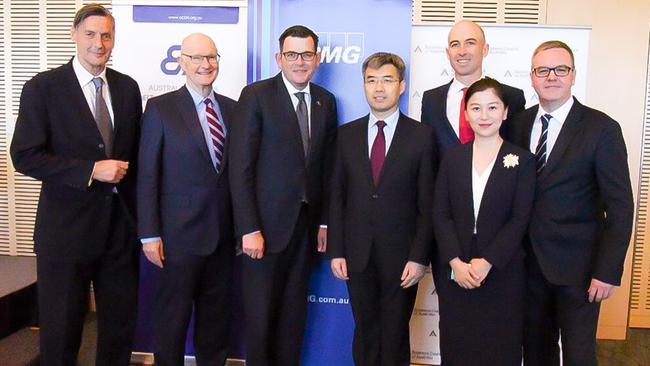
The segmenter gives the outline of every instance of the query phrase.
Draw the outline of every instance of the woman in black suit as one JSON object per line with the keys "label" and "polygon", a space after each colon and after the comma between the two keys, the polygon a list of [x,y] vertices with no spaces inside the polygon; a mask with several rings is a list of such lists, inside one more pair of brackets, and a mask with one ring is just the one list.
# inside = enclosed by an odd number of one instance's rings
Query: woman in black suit
{"label": "woman in black suit", "polygon": [[455,147],[445,155],[438,174],[434,205],[434,225],[440,260],[439,266],[446,269],[445,276],[438,284],[440,316],[440,336],[442,364],[446,366],[481,365],[486,366],[520,366],[524,313],[525,276],[523,238],[526,230],[533,201],[535,185],[535,164],[532,154],[503,140],[499,134],[499,129],[507,114],[507,105],[502,86],[496,80],[484,78],[471,85],[465,96],[465,113],[475,134],[474,142]]}

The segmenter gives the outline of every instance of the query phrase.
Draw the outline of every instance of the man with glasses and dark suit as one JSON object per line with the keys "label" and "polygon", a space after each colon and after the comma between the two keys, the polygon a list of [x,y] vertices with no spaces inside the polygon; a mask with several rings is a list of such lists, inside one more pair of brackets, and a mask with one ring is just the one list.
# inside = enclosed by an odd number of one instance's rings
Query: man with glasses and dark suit
{"label": "man with glasses and dark suit", "polygon": [[510,136],[513,142],[535,153],[537,176],[536,195],[527,237],[528,257],[527,301],[524,343],[524,362],[525,366],[560,365],[559,338],[562,344],[562,365],[567,366],[597,366],[595,340],[600,302],[608,298],[620,283],[631,232],[633,216],[633,201],[625,145],[619,124],[603,113],[583,105],[571,95],[576,73],[573,54],[569,46],[560,41],[547,41],[537,47],[532,57],[531,83],[539,97],[539,104],[519,114],[510,126]]}
{"label": "man with glasses and dark suit", "polygon": [[212,39],[203,34],[193,33],[183,40],[178,61],[186,76],[186,84],[178,90],[150,99],[144,112],[139,158],[138,183],[138,230],[147,259],[159,268],[159,287],[155,296],[154,315],[154,345],[155,363],[162,366],[183,365],[187,330],[193,310],[195,315],[194,343],[197,365],[224,365],[228,354],[232,274],[235,247],[228,176],[228,159],[227,148],[236,102],[213,91],[213,84],[218,75],[220,56]]}
{"label": "man with glasses and dark suit", "polygon": [[245,322],[244,336],[247,354],[247,366],[267,365],[290,366],[299,365],[306,313],[308,281],[316,251],[324,252],[326,248],[326,225],[327,212],[326,193],[337,125],[337,114],[335,98],[331,93],[310,81],[320,62],[317,34],[303,26],[292,26],[284,31],[279,39],[280,52],[276,53],[276,60],[281,72],[274,77],[251,84],[241,92],[230,147],[230,183],[233,199],[236,235],[241,236],[243,256],[242,282]]}

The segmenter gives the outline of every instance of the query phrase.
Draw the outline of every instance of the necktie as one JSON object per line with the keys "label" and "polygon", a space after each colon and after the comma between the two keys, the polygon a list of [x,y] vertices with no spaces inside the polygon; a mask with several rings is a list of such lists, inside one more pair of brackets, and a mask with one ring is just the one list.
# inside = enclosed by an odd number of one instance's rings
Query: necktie
{"label": "necktie", "polygon": [[465,112],[465,96],[467,92],[467,86],[461,90],[463,90],[463,96],[461,100],[460,108],[459,121],[459,139],[462,145],[463,144],[470,142],[474,140],[474,133],[469,122],[466,117]]}
{"label": "necktie", "polygon": [[95,76],[92,80],[96,90],[95,107],[95,118],[97,126],[105,146],[105,153],[107,157],[111,157],[112,153],[113,132],[113,128],[108,108],[104,99],[102,91],[103,81],[101,78]]}
{"label": "necktie", "polygon": [[544,168],[546,164],[547,160],[547,145],[548,127],[550,120],[553,117],[549,114],[545,114],[541,116],[542,129],[535,152],[536,165],[537,175],[540,175]]}
{"label": "necktie", "polygon": [[370,156],[372,172],[373,180],[375,186],[378,186],[379,180],[380,175],[385,158],[385,144],[386,144],[384,131],[383,130],[386,125],[385,121],[376,121],[376,125],[378,129],[378,132],[373,143],[371,150],[371,156]]}
{"label": "necktie", "polygon": [[307,158],[310,147],[309,124],[307,106],[305,100],[304,92],[298,92],[294,94],[299,100],[296,110],[296,112],[299,124],[301,136],[305,156]]}
{"label": "necktie", "polygon": [[206,116],[211,137],[213,153],[215,157],[215,167],[217,171],[220,171],[224,154],[224,149],[226,138],[226,132],[225,127],[218,117],[216,112],[212,107],[212,101],[208,97],[204,101],[206,108]]}

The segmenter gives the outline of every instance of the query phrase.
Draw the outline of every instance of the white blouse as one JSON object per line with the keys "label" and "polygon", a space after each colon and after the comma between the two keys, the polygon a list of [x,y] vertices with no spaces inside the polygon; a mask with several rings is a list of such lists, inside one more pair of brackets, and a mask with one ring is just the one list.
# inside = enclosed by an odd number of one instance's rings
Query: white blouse
{"label": "white blouse", "polygon": [[476,234],[476,224],[483,195],[487,182],[490,176],[496,160],[498,153],[481,175],[478,174],[474,165],[474,162],[472,162],[472,191],[473,195],[474,217],[474,228],[473,233]]}

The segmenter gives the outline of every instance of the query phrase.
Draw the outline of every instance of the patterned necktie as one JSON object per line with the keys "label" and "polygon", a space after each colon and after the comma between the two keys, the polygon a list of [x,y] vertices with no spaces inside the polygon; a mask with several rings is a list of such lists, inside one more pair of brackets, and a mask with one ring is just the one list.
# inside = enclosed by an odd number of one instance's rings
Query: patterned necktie
{"label": "patterned necktie", "polygon": [[106,103],[103,97],[102,87],[103,85],[103,79],[96,77],[92,79],[96,91],[95,104],[95,118],[97,126],[105,146],[105,153],[107,157],[112,157],[113,130],[113,126],[111,122],[110,114]]}
{"label": "patterned necktie", "polygon": [[308,114],[307,106],[305,100],[304,92],[298,92],[294,94],[299,100],[296,110],[296,112],[299,124],[301,136],[305,156],[307,158],[310,147],[309,125]]}
{"label": "patterned necktie", "polygon": [[218,117],[216,112],[212,107],[212,101],[208,97],[204,101],[206,108],[206,116],[211,137],[212,144],[212,148],[215,158],[215,167],[220,173],[224,154],[224,149],[226,138],[226,131],[225,127]]}
{"label": "patterned necktie", "polygon": [[378,120],[376,124],[378,131],[372,146],[370,158],[371,162],[372,173],[374,185],[378,186],[380,174],[382,169],[385,158],[386,144],[384,130],[383,130],[386,125],[384,121]]}
{"label": "patterned necktie", "polygon": [[465,110],[465,98],[468,88],[466,87],[461,90],[463,90],[463,96],[461,100],[460,108],[459,121],[459,139],[462,145],[463,144],[470,142],[474,140],[474,133],[469,122],[466,117]]}
{"label": "patterned necktie", "polygon": [[553,117],[549,114],[545,114],[541,116],[542,129],[535,152],[536,165],[537,175],[540,175],[544,168],[546,164],[547,160],[547,145],[548,127],[550,120]]}

